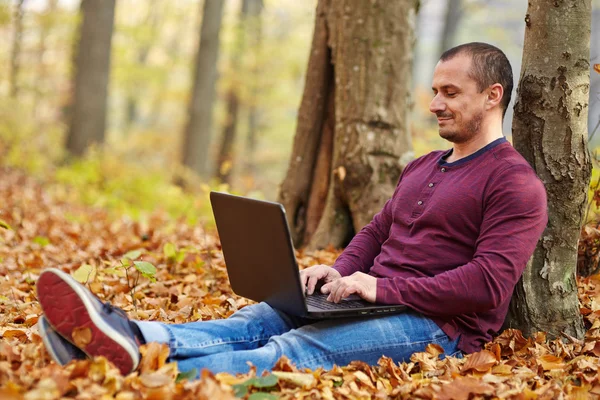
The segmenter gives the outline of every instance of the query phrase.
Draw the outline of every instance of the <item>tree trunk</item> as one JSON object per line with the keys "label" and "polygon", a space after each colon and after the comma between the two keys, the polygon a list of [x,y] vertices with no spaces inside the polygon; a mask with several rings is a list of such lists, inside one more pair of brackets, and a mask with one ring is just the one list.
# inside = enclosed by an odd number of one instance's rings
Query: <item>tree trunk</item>
{"label": "tree trunk", "polygon": [[226,99],[227,103],[227,115],[221,139],[221,143],[217,159],[215,171],[215,175],[222,183],[230,183],[232,169],[234,156],[233,151],[235,139],[237,135],[237,123],[240,104],[240,100],[238,92],[242,83],[234,77],[239,73],[241,66],[241,60],[244,54],[245,50],[246,21],[248,12],[247,0],[243,0],[241,7],[239,20],[231,62],[232,77],[228,92]]}
{"label": "tree trunk", "polygon": [[210,140],[212,127],[212,114],[215,95],[215,86],[219,45],[219,38],[224,1],[204,0],[200,37],[195,68],[193,89],[189,109],[188,123],[185,132],[185,137],[183,151],[183,164],[188,167],[200,176],[205,177],[207,173]]}
{"label": "tree trunk", "polygon": [[255,174],[256,167],[255,160],[258,127],[259,123],[259,109],[257,104],[259,92],[257,84],[260,72],[258,65],[258,61],[261,53],[262,37],[262,22],[261,15],[263,8],[263,0],[249,0],[242,3],[248,6],[248,12],[249,20],[247,25],[248,35],[248,42],[249,52],[254,55],[254,61],[250,71],[252,76],[248,102],[248,132],[246,142],[246,163],[245,172],[251,176]]}
{"label": "tree trunk", "polygon": [[587,117],[588,109],[591,0],[576,1],[570,0],[550,3],[539,0],[531,0],[528,8],[522,66],[513,123],[514,147],[527,159],[546,186],[548,197],[549,223],[514,293],[506,326],[520,328],[526,335],[542,330],[556,337],[562,332],[580,338],[585,334],[578,303],[576,275],[577,245],[584,212],[591,171],[591,163],[587,148]]}
{"label": "tree trunk", "polygon": [[82,20],[75,62],[74,94],[72,101],[70,126],[67,139],[67,148],[72,154],[81,156],[92,143],[104,143],[108,89],[109,81],[111,45],[115,7],[115,0],[82,0],[81,5]]}
{"label": "tree trunk", "polygon": [[463,13],[462,4],[462,0],[447,0],[447,7],[442,34],[440,42],[440,49],[439,53],[440,55],[447,50],[454,46],[457,28]]}
{"label": "tree trunk", "polygon": [[322,248],[331,245],[338,247],[344,246],[354,233],[366,225],[392,194],[402,168],[412,156],[408,123],[408,113],[410,106],[410,83],[417,1],[388,2],[383,0],[366,2],[320,0],[317,6],[316,21],[304,92],[299,112],[294,146],[287,174],[282,184],[279,199],[288,212],[288,222],[292,230],[295,244],[315,248]]}
{"label": "tree trunk", "polygon": [[14,15],[14,32],[11,53],[11,64],[10,87],[10,91],[11,97],[16,98],[18,95],[19,89],[18,82],[18,78],[20,66],[20,60],[23,28],[24,0],[18,0],[15,6]]}

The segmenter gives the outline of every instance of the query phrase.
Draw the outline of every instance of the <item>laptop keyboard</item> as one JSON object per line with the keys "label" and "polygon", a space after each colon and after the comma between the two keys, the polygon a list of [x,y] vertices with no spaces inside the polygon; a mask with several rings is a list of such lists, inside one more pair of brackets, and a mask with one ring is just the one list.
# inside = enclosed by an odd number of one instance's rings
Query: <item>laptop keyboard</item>
{"label": "laptop keyboard", "polygon": [[366,301],[356,300],[344,300],[339,303],[334,303],[327,300],[328,294],[316,293],[306,297],[306,303],[311,306],[326,310],[343,309],[348,309],[363,308],[369,305],[364,302]]}

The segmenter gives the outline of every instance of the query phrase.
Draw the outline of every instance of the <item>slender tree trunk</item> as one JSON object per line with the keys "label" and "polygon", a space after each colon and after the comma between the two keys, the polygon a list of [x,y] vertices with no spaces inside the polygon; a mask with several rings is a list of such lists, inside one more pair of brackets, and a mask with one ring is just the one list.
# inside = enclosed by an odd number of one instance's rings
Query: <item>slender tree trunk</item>
{"label": "slender tree trunk", "polygon": [[92,143],[103,143],[105,134],[107,102],[110,68],[111,45],[115,8],[115,0],[82,0],[81,5],[82,20],[79,40],[77,48],[75,67],[74,92],[71,109],[71,118],[67,141],[67,148],[73,155],[82,155]]}
{"label": "slender tree trunk", "polygon": [[18,0],[15,6],[14,13],[14,31],[11,54],[11,64],[10,87],[10,91],[11,97],[16,98],[19,92],[18,78],[20,67],[20,62],[22,39],[23,28],[24,0]]}
{"label": "slender tree trunk", "polygon": [[322,248],[328,245],[343,246],[355,232],[368,223],[392,194],[403,165],[412,157],[408,124],[408,113],[410,106],[410,83],[417,1],[388,2],[383,0],[364,2],[320,0],[317,6],[316,21],[304,92],[299,112],[296,135],[288,172],[282,184],[279,199],[288,212],[288,222],[292,229],[295,245],[306,245],[310,248]]}
{"label": "slender tree trunk", "polygon": [[183,154],[183,164],[204,178],[207,173],[210,140],[212,127],[212,114],[215,95],[215,86],[219,45],[219,36],[222,18],[224,0],[205,0],[203,10],[199,44],[195,67],[193,88],[189,108],[189,115],[185,135]]}
{"label": "slender tree trunk", "polygon": [[58,0],[49,0],[47,7],[43,15],[40,16],[40,24],[39,39],[37,51],[37,62],[38,66],[37,73],[38,77],[37,82],[38,87],[34,94],[33,118],[38,121],[40,120],[40,108],[46,93],[47,80],[46,77],[46,66],[44,62],[44,56],[46,52],[46,38],[55,26],[55,13],[58,6]]}
{"label": "slender tree trunk", "polygon": [[241,67],[241,63],[246,47],[246,22],[248,11],[248,0],[244,0],[241,5],[240,14],[233,52],[231,60],[231,70],[233,74],[226,98],[227,106],[227,115],[221,139],[221,143],[217,159],[215,171],[215,175],[222,183],[230,183],[234,157],[233,150],[237,132],[238,115],[240,107],[240,97],[238,92],[242,83],[236,78],[240,71]]}
{"label": "slender tree trunk", "polygon": [[584,332],[578,301],[576,277],[577,244],[584,212],[591,171],[591,165],[587,147],[587,117],[588,109],[591,0],[569,0],[551,3],[540,0],[530,0],[527,14],[522,66],[513,123],[514,146],[530,163],[546,186],[548,197],[549,223],[515,291],[506,325],[518,328],[527,334],[542,330],[556,337],[562,332],[581,338]]}
{"label": "slender tree trunk", "polygon": [[447,50],[454,46],[457,29],[463,13],[461,0],[447,0],[447,6],[442,34],[440,42],[440,49],[439,54],[441,54]]}
{"label": "slender tree trunk", "polygon": [[249,20],[247,25],[249,53],[253,54],[254,58],[253,66],[251,68],[251,79],[248,102],[248,130],[246,144],[246,166],[245,171],[252,176],[255,174],[256,167],[255,158],[260,111],[258,105],[259,88],[258,85],[260,71],[259,66],[259,61],[261,53],[262,39],[262,20],[261,15],[263,8],[263,0],[249,0],[244,2],[248,9],[248,16]]}

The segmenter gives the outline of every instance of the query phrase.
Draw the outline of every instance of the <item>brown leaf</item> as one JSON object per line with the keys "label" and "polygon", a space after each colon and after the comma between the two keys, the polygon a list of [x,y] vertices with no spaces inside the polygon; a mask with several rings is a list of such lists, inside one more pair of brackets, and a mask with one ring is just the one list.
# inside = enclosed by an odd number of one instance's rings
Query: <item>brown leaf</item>
{"label": "brown leaf", "polygon": [[523,348],[528,345],[528,340],[524,338],[520,330],[512,329],[505,329],[494,341],[494,343],[498,343],[501,347],[503,356],[511,355],[517,352]]}
{"label": "brown leaf", "polygon": [[495,355],[491,352],[487,350],[482,350],[482,351],[469,355],[466,362],[463,367],[461,371],[463,374],[471,370],[474,370],[480,372],[487,372],[497,363],[497,359]]}
{"label": "brown leaf", "polygon": [[169,355],[169,346],[163,343],[161,344],[154,342],[153,342],[140,346],[140,354],[142,355],[142,359],[140,363],[139,369],[142,374],[157,370],[161,368],[165,365]]}
{"label": "brown leaf", "polygon": [[600,74],[600,64],[594,64],[594,66],[593,67],[596,72]]}
{"label": "brown leaf", "polygon": [[72,339],[74,344],[79,348],[84,349],[92,340],[92,330],[88,327],[76,327],[72,332]]}
{"label": "brown leaf", "polygon": [[448,384],[443,385],[440,392],[437,397],[440,400],[468,400],[471,394],[476,395],[490,395],[494,393],[494,387],[479,380],[472,377],[457,377],[455,380]]}
{"label": "brown leaf", "polygon": [[19,341],[23,342],[27,339],[27,335],[25,331],[21,329],[6,329],[2,335],[2,338],[7,339],[12,339],[16,338],[20,340]]}

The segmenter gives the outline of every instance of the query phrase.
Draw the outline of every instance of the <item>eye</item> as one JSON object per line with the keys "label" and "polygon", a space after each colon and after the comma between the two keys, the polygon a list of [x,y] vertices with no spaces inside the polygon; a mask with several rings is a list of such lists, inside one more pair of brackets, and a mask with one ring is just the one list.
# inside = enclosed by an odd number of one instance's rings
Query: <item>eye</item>
{"label": "eye", "polygon": [[450,97],[455,97],[457,94],[458,93],[452,92],[447,92],[447,96]]}

